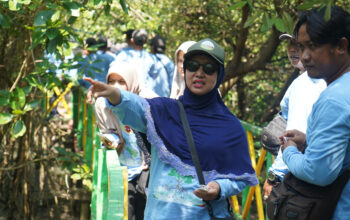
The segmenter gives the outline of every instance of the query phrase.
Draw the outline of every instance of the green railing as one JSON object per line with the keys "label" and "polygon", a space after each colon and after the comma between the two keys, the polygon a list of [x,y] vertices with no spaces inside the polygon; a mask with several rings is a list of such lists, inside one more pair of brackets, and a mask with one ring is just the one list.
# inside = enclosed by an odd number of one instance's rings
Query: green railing
{"label": "green railing", "polygon": [[80,88],[76,87],[73,90],[72,103],[73,101],[73,111],[74,129],[76,134],[78,150],[83,150],[84,154],[84,159],[89,166],[92,167],[93,176],[92,185],[92,192],[90,208],[91,208],[91,219],[101,220],[120,219],[127,220],[128,190],[128,177],[126,167],[120,166],[118,155],[115,149],[106,149],[100,147],[100,141],[98,135],[95,134],[98,130],[96,124],[95,115],[93,106],[87,104],[84,92]]}

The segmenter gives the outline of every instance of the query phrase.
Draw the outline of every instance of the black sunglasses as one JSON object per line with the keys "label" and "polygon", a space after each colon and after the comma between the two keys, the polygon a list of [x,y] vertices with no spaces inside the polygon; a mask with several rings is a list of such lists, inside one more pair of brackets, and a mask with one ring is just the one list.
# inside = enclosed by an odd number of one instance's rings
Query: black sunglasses
{"label": "black sunglasses", "polygon": [[204,73],[208,75],[212,75],[218,70],[219,66],[218,64],[212,63],[208,63],[200,64],[199,62],[192,60],[186,62],[186,69],[187,69],[192,72],[193,72],[197,71],[200,67],[201,66],[202,66]]}

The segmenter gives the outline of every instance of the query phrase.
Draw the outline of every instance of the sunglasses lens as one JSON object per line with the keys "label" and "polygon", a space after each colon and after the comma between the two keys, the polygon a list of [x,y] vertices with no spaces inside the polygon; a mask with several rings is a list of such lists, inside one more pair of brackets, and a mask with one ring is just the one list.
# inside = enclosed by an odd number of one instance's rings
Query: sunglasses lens
{"label": "sunglasses lens", "polygon": [[206,74],[210,75],[214,74],[217,69],[218,69],[217,65],[210,63],[205,64],[203,66],[203,70]]}
{"label": "sunglasses lens", "polygon": [[198,62],[194,61],[189,61],[186,66],[189,71],[194,72],[198,70],[200,66],[200,64]]}

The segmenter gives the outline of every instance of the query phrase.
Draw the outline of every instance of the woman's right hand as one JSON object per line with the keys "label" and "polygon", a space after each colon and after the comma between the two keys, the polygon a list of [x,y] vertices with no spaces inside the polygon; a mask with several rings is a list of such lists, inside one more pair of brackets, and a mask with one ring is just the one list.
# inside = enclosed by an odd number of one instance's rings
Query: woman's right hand
{"label": "woman's right hand", "polygon": [[116,105],[120,103],[121,101],[121,95],[119,89],[115,87],[107,85],[107,84],[94,80],[88,77],[84,77],[83,79],[91,84],[91,86],[89,89],[87,93],[87,102],[91,104],[93,104],[93,98],[104,97],[106,97],[112,105]]}

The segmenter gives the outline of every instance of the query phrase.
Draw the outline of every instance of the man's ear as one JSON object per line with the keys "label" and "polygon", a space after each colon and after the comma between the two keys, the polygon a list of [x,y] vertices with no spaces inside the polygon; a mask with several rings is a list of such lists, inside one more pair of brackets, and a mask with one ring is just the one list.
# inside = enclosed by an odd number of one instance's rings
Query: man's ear
{"label": "man's ear", "polygon": [[335,50],[336,48],[336,52],[340,55],[344,55],[342,54],[348,53],[348,48],[349,42],[347,38],[343,37],[342,37],[337,44]]}
{"label": "man's ear", "polygon": [[134,43],[134,38],[131,38],[130,41],[132,43]]}

